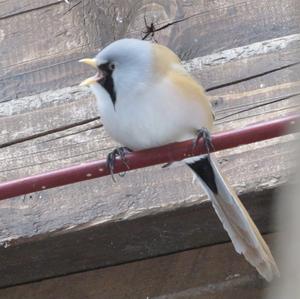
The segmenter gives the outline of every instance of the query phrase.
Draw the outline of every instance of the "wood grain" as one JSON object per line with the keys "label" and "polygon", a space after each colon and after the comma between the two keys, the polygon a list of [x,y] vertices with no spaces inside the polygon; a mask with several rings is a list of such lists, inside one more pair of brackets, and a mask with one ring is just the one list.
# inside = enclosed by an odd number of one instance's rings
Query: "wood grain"
{"label": "wood grain", "polygon": [[[220,223],[198,186],[191,184],[191,173],[179,165],[162,171],[159,167],[127,173],[127,176],[114,185],[109,177],[102,180],[97,179],[79,184],[71,185],[5,201],[0,203],[2,245],[0,252],[2,262],[0,266],[0,287],[18,283],[106,266],[201,246],[205,246],[229,240]],[[257,150],[219,157],[222,167],[230,182],[237,189],[247,208],[262,232],[269,232],[276,229],[271,220],[271,208],[274,204],[274,189],[286,182],[292,170],[291,161],[295,144],[288,142],[271,146]]]}
{"label": "wood grain", "polygon": [[[42,298],[49,299],[59,298],[70,299],[94,299],[98,298],[107,299],[127,298],[129,299],[142,298],[165,299],[185,298],[214,299],[245,298],[243,299],[263,298],[264,293],[269,286],[258,275],[255,271],[242,257],[236,256],[230,243],[226,243],[183,252],[117,266],[57,278],[0,290],[0,298],[19,299],[17,298],[30,299]],[[278,235],[267,235],[266,240],[272,247],[273,253],[275,248],[274,244]]]}
{"label": "wood grain", "polygon": [[44,91],[50,89],[56,89],[76,84],[86,75],[85,68],[76,62],[84,56],[92,55],[99,48],[114,40],[126,36],[140,37],[144,27],[143,18],[145,14],[149,22],[154,21],[158,27],[174,20],[189,16],[195,16],[185,21],[170,27],[156,35],[157,40],[169,46],[184,59],[196,57],[261,41],[299,32],[296,6],[298,0],[273,0],[272,2],[236,0],[230,2],[222,0],[198,2],[188,1],[128,1],[112,0],[108,1],[98,0],[84,0],[71,9],[64,1],[51,1],[49,5],[41,5],[46,1],[34,1],[36,4],[30,4],[31,10],[19,7],[14,0],[13,10],[19,9],[19,13],[6,18],[0,19],[0,52],[0,88],[1,92],[0,101],[5,101]]}
{"label": "wood grain", "polygon": [[[0,109],[0,125],[1,129],[0,144],[0,177],[4,180],[35,174],[40,172],[54,169],[88,160],[104,157],[115,144],[107,135],[103,129],[99,120],[94,98],[86,89],[75,88],[23,98],[1,104]],[[210,64],[202,65],[200,57],[189,61],[185,66],[206,85],[213,79],[213,85],[229,85],[222,88],[218,88],[210,92],[217,119],[215,131],[226,130],[245,126],[251,123],[282,116],[297,110],[299,106],[300,81],[299,72],[295,71],[296,66],[283,67],[298,62],[296,53],[299,49],[299,43],[297,39],[284,48],[276,52],[272,52],[232,59],[225,63],[218,64],[211,61]],[[247,77],[259,76],[261,72],[273,70],[277,70],[266,75],[255,78],[247,79]],[[230,85],[236,78],[245,78],[239,83]],[[268,102],[279,101],[266,106]],[[231,117],[220,119],[233,113]],[[237,113],[246,109],[245,112]],[[255,108],[261,104],[265,105]],[[206,61],[207,57],[201,60]]]}
{"label": "wood grain", "polygon": [[[86,89],[69,86],[77,83],[91,71],[76,62],[78,58],[95,53],[96,49],[119,37],[140,35],[144,15],[158,25],[192,14],[198,15],[158,33],[155,38],[171,47],[184,58],[195,58],[185,64],[207,89],[217,112],[217,130],[225,130],[284,115],[297,111],[299,104],[299,40],[297,19],[296,0],[266,2],[262,1],[223,0],[211,1],[154,1],[86,0],[68,5],[63,1],[0,1],[1,14],[0,19],[0,180],[3,181],[104,157],[115,145],[103,129],[96,110],[94,99]],[[191,184],[191,173],[179,164],[166,169],[154,167],[131,172],[114,184],[108,177],[11,199],[0,203],[0,287],[117,264],[226,241],[228,238],[199,187]],[[274,206],[274,192],[286,183],[293,170],[293,155],[296,143],[295,135],[225,151],[217,155],[231,184],[235,186],[261,230],[268,233],[277,229],[271,221],[271,211]],[[44,90],[49,92],[31,96],[27,96]],[[233,113],[230,118],[220,118]],[[63,90],[50,91],[66,86]],[[166,291],[156,296],[170,293]]]}
{"label": "wood grain", "polygon": [[10,0],[8,1],[1,1],[0,4],[0,19],[11,18],[11,17],[27,13],[36,10],[46,7],[48,7],[62,2],[65,0],[24,0],[20,1],[16,0]]}

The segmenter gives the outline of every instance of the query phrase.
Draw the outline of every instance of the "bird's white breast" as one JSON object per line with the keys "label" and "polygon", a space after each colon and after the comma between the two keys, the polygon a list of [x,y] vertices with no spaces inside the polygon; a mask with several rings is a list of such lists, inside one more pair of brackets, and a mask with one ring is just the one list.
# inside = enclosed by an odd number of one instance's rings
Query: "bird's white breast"
{"label": "bird's white breast", "polygon": [[105,128],[111,137],[121,144],[133,150],[137,150],[154,147],[174,142],[190,139],[195,136],[195,131],[206,125],[207,117],[200,102],[187,100],[177,87],[166,78],[165,79],[151,86],[144,86],[140,88],[134,88],[134,92],[132,91],[122,95],[117,95],[117,100],[114,106],[109,95],[104,89],[100,87],[101,91],[97,90],[97,105]]}

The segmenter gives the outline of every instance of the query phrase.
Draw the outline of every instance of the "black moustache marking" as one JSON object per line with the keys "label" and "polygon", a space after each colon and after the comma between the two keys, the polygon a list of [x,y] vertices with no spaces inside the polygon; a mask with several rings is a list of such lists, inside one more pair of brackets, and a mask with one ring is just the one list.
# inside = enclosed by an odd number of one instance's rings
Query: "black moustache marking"
{"label": "black moustache marking", "polygon": [[113,69],[112,71],[109,67],[109,63],[106,63],[99,66],[99,70],[103,73],[103,78],[97,82],[100,84],[104,87],[109,94],[111,98],[113,105],[114,106],[115,106],[116,100],[116,94],[114,86],[114,82],[112,77]]}

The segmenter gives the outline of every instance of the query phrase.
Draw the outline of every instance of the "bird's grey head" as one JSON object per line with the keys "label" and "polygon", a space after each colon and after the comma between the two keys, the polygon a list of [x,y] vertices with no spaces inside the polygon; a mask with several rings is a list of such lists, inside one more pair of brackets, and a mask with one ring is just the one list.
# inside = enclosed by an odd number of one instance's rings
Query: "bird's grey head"
{"label": "bird's grey head", "polygon": [[122,39],[112,43],[99,52],[99,53],[94,59],[83,59],[81,61],[91,65],[98,69],[97,75],[82,82],[82,85],[89,85],[96,96],[100,96],[104,89],[109,94],[114,105],[119,97],[130,94],[133,90],[136,91],[141,87],[146,84],[147,79],[151,74],[151,43],[149,42],[135,39]]}

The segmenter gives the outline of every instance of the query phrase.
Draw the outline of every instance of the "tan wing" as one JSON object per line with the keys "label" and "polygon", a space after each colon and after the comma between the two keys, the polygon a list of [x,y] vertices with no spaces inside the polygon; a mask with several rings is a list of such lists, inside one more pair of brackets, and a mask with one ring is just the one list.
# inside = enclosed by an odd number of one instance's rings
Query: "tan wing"
{"label": "tan wing", "polygon": [[211,105],[208,98],[205,93],[203,88],[183,67],[179,58],[175,53],[168,48],[162,45],[154,44],[154,72],[158,78],[162,76],[162,77],[167,76],[172,83],[184,94],[183,98],[189,101],[195,101],[200,104],[202,109],[206,110],[207,120],[207,129],[211,129],[213,124],[214,116]]}
{"label": "tan wing", "polygon": [[181,66],[181,62],[179,58],[173,51],[166,47],[162,45],[157,44],[153,44],[153,54],[154,60],[153,58],[154,64],[154,73],[160,75],[164,75],[170,71],[173,67],[175,65]]}

